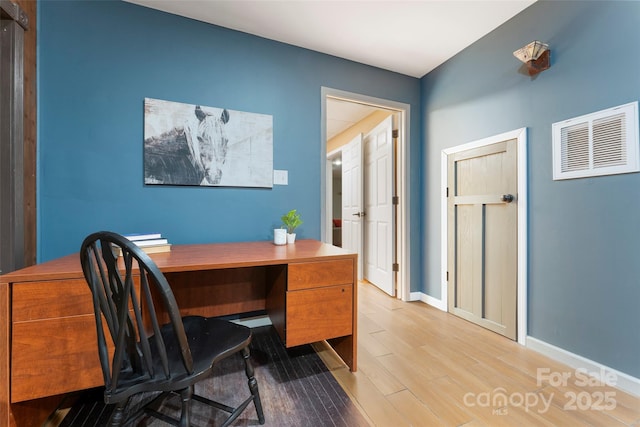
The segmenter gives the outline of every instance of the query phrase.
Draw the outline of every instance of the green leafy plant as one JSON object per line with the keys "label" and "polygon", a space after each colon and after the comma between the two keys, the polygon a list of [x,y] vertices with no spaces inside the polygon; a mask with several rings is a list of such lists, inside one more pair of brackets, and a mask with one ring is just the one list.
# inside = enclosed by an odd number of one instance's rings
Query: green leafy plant
{"label": "green leafy plant", "polygon": [[300,215],[295,208],[284,214],[281,218],[284,228],[286,228],[289,234],[293,233],[297,227],[301,225],[303,222]]}

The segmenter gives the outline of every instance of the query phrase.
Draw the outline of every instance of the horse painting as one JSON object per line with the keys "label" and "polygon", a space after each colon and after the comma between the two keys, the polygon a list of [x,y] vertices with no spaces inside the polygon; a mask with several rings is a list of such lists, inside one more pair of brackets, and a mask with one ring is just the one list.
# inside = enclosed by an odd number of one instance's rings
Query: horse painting
{"label": "horse painting", "polygon": [[197,105],[145,98],[144,145],[144,184],[190,185],[195,186],[233,186],[271,188],[273,184],[273,123],[272,116]]}
{"label": "horse painting", "polygon": [[230,116],[228,110],[224,109],[219,117],[206,112],[199,106],[195,106],[193,113],[196,120],[186,121],[182,127],[176,127],[156,137],[150,137],[145,140],[145,183],[152,183],[187,185],[219,185],[222,178],[222,167],[226,160],[229,142],[225,132],[225,126]]}
{"label": "horse painting", "polygon": [[203,179],[200,185],[215,185],[220,184],[222,176],[222,167],[226,160],[229,142],[225,132],[224,126],[229,120],[229,113],[225,108],[219,118],[212,115],[205,113],[200,106],[196,106],[195,111],[195,115],[198,120],[197,125],[193,126],[189,124],[185,125],[185,134],[191,156],[191,160],[195,168],[203,173]]}

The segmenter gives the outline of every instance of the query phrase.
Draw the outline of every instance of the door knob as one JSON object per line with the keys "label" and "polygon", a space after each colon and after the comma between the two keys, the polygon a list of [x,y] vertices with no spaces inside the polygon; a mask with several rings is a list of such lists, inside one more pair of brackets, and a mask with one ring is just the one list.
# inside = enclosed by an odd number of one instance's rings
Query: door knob
{"label": "door knob", "polygon": [[505,194],[501,196],[501,201],[508,203],[509,203],[513,202],[514,198],[514,196],[510,194]]}

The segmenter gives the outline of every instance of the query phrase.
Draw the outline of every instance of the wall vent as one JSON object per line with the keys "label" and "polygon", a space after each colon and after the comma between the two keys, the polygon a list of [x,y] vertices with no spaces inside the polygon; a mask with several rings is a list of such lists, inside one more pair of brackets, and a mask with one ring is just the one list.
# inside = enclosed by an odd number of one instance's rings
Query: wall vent
{"label": "wall vent", "polygon": [[636,172],[640,171],[640,154],[638,134],[638,101],[552,124],[553,148],[553,179],[557,180]]}

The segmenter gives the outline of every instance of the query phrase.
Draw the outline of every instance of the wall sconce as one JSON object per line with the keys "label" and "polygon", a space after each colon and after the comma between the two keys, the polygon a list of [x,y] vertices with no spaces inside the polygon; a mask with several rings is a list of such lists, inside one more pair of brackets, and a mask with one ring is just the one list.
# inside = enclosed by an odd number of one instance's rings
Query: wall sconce
{"label": "wall sconce", "polygon": [[532,76],[549,68],[550,66],[550,52],[548,44],[543,43],[539,41],[534,41],[513,52],[514,56],[524,63],[526,65],[529,76]]}

